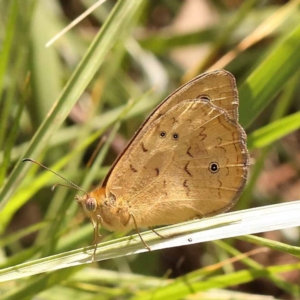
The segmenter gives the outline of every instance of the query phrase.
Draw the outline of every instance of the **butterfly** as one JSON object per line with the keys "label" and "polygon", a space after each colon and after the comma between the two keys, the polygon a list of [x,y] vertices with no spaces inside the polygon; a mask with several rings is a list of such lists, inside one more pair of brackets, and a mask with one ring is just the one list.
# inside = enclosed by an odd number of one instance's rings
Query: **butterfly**
{"label": "butterfly", "polygon": [[238,110],[239,102],[235,79],[232,74],[224,70],[218,70],[199,75],[179,88],[158,105],[134,135],[124,150],[117,158],[100,186],[83,196],[77,196],[77,200],[94,226],[94,237],[95,243],[100,226],[112,231],[126,231],[135,228],[144,244],[149,249],[148,245],[143,241],[138,228],[174,224],[193,219],[218,214],[229,210],[239,198],[246,184],[249,164],[249,155],[246,144],[246,133],[238,122]]}
{"label": "butterfly", "polygon": [[238,110],[239,102],[235,79],[232,74],[224,70],[217,70],[199,75],[176,90],[157,106],[134,135],[124,150],[116,159],[102,183],[94,190],[89,193],[85,192],[79,187],[36,161],[26,158],[22,161],[31,161],[49,170],[70,183],[72,187],[84,192],[84,196],[76,196],[76,200],[92,223],[94,228],[94,258],[100,236],[98,227],[103,227],[111,231],[128,231],[135,228],[146,248],[151,250],[140,234],[139,227],[149,227],[160,236],[152,227],[179,223],[196,218],[201,218],[218,214],[229,210],[238,200],[246,184],[249,165],[249,155],[246,144],[246,134],[238,121]]}

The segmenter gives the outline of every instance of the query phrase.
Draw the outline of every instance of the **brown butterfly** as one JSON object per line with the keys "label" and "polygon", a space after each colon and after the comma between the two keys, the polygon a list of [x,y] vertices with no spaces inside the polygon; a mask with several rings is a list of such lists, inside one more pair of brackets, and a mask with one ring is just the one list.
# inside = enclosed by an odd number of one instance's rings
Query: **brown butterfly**
{"label": "brown butterfly", "polygon": [[238,94],[234,76],[223,69],[199,75],[178,89],[165,99],[151,114],[142,125],[116,160],[100,186],[91,192],[76,198],[86,214],[90,219],[94,227],[94,243],[98,243],[99,225],[111,231],[126,231],[135,228],[146,248],[150,249],[140,235],[139,227],[152,227],[178,223],[196,218],[200,218],[224,212],[231,208],[239,198],[244,188],[247,178],[249,163],[249,156],[246,144],[246,136],[245,132],[238,122]]}

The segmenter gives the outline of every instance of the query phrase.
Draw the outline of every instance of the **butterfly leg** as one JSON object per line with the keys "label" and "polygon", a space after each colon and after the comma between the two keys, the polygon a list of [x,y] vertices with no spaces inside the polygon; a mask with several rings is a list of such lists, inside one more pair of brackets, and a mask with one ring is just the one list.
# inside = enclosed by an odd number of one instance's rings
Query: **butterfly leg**
{"label": "butterfly leg", "polygon": [[131,218],[132,218],[134,222],[135,228],[138,234],[146,249],[149,249],[147,250],[151,251],[151,249],[143,239],[138,228],[134,215],[131,213],[129,213]]}
{"label": "butterfly leg", "polygon": [[101,236],[99,233],[99,224],[101,224],[102,217],[99,215],[98,214],[96,220],[92,219],[93,229],[94,227],[94,232],[93,243],[95,246],[92,257],[92,262],[96,261],[95,260],[95,256],[97,248],[97,246],[100,240]]}
{"label": "butterfly leg", "polygon": [[148,226],[149,230],[153,231],[156,235],[163,239],[165,239],[169,238],[160,234],[153,228],[149,226],[149,228]]}

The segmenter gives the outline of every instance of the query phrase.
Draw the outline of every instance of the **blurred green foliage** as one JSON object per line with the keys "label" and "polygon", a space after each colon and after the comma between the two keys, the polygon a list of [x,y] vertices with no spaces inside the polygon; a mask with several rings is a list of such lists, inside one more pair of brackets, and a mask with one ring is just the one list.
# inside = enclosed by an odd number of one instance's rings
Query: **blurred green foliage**
{"label": "blurred green foliage", "polygon": [[[252,159],[251,174],[248,185],[237,208],[246,208],[299,199],[300,139],[299,133],[300,121],[299,109],[300,23],[299,1],[212,1],[208,3],[200,1],[151,1],[109,0],[49,47],[44,45],[76,17],[93,4],[92,0],[62,1],[0,1],[0,34],[1,44],[0,79],[0,233],[3,237],[0,250],[0,266],[5,267],[88,245],[92,238],[92,227],[88,221],[84,222],[74,199],[75,191],[58,187],[53,194],[49,189],[59,179],[31,164],[21,163],[22,158],[30,157],[42,162],[86,190],[99,184],[117,155],[154,107],[182,83],[209,69],[224,68],[236,76],[240,97],[240,120],[247,132]],[[265,260],[270,267],[264,273],[262,265],[245,264],[245,271],[234,271],[234,265],[220,267],[210,273],[202,267],[238,254],[235,249],[245,252],[250,249],[228,240],[228,245],[214,244],[201,247],[201,253],[196,249],[179,251],[177,265],[180,270],[180,259],[188,261],[187,255],[194,258],[180,274],[196,270],[188,275],[192,288],[180,277],[174,281],[160,276],[168,277],[166,255],[155,252],[104,262],[99,270],[92,268],[70,268],[22,281],[22,287],[13,292],[11,287],[18,287],[19,281],[12,282],[10,286],[0,285],[0,294],[10,290],[3,299],[29,299],[38,294],[43,300],[59,295],[65,299],[78,298],[125,299],[129,298],[180,299],[201,291],[200,298],[208,297],[210,289],[232,287],[262,277],[272,281],[272,288],[267,293],[299,298],[299,288],[295,282],[300,279],[289,280],[275,275],[276,261]],[[299,231],[291,237],[283,234],[277,235],[278,241],[298,245],[300,239]],[[96,163],[91,168],[88,162],[104,135],[108,137],[97,154]],[[299,269],[297,261],[283,260],[290,263],[281,271]],[[228,298],[235,296],[224,289],[221,293]],[[252,286],[251,293],[262,293],[256,286]]]}

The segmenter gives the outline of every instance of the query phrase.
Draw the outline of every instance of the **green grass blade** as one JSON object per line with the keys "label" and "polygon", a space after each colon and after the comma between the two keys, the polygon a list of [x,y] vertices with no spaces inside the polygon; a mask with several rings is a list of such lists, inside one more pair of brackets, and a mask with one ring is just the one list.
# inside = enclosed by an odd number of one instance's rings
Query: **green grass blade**
{"label": "green grass blade", "polygon": [[240,87],[239,90],[240,99],[242,99],[240,105],[240,122],[245,127],[249,127],[266,106],[271,103],[276,95],[280,92],[287,82],[295,73],[299,71],[300,59],[299,51],[300,45],[300,24],[286,37],[280,42],[263,62],[254,70]]}
{"label": "green grass blade", "polygon": [[285,136],[299,129],[300,127],[300,111],[273,122],[272,123],[258,129],[249,135],[247,143],[249,149],[255,149],[264,147]]}
{"label": "green grass blade", "polygon": [[[300,226],[300,219],[298,213],[300,209],[300,200],[288,203],[272,205],[225,214],[201,220],[197,220],[162,228],[157,231],[168,238],[163,240],[150,231],[143,234],[143,238],[153,251],[155,250],[197,243],[221,239],[255,233]],[[47,271],[52,271],[73,266],[89,263],[91,262],[94,245],[86,248],[71,251],[25,263],[20,265],[0,270],[0,282],[16,279],[29,276]],[[96,260],[100,261],[147,251],[139,239],[138,235],[135,235],[99,244],[96,253]],[[298,254],[300,257],[300,248],[298,248]],[[293,249],[294,256],[296,249]]]}
{"label": "green grass blade", "polygon": [[[121,33],[125,34],[124,29],[128,35],[130,31],[131,26],[126,26],[133,18],[138,9],[140,8],[143,1],[139,0],[135,1],[130,1],[119,1],[116,5],[108,19],[101,29],[99,33],[95,38],[88,51],[71,78],[54,106],[52,110],[38,130],[23,157],[36,157],[44,149],[47,142],[51,136],[63,122],[70,111],[103,62],[107,53],[118,39]],[[4,208],[13,192],[17,188],[29,167],[29,164],[23,164],[19,161],[15,167],[3,189],[0,194],[0,211]]]}

